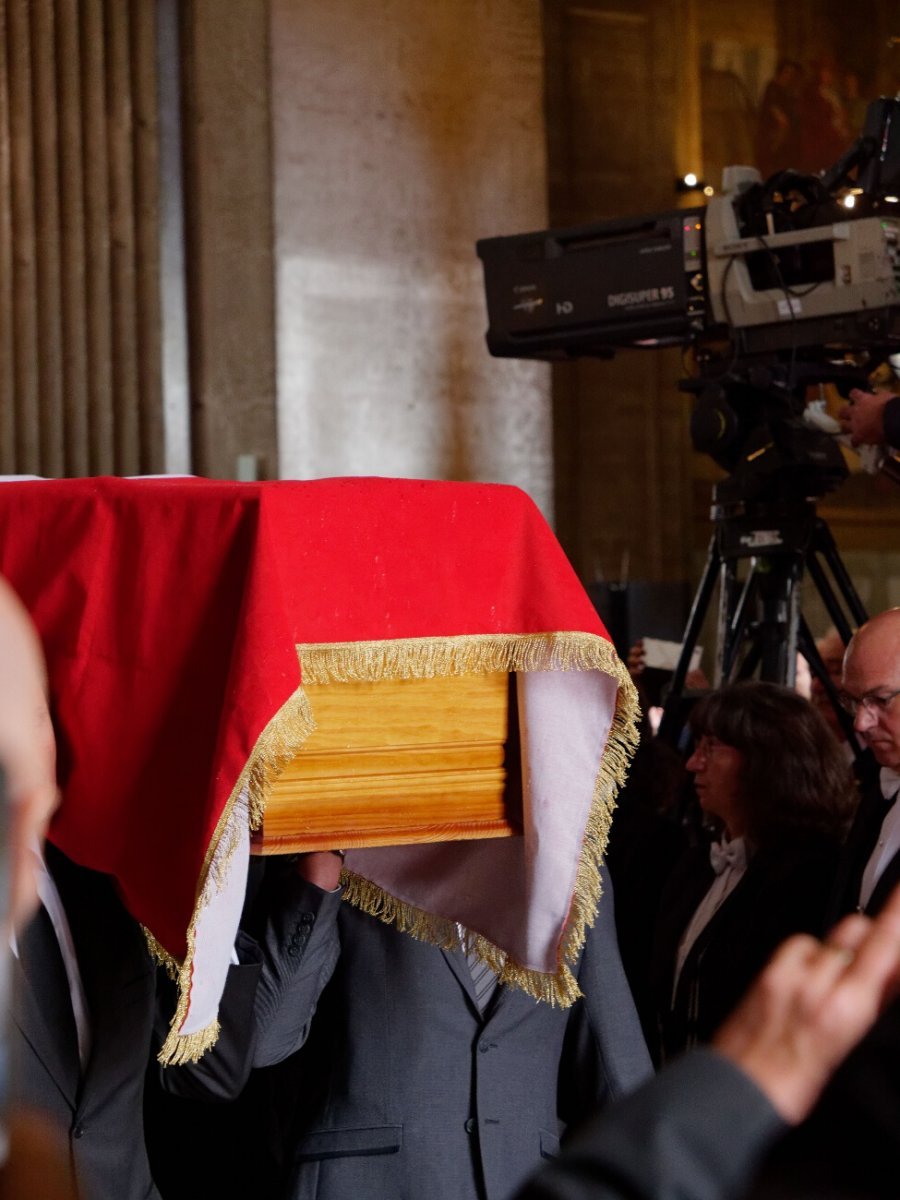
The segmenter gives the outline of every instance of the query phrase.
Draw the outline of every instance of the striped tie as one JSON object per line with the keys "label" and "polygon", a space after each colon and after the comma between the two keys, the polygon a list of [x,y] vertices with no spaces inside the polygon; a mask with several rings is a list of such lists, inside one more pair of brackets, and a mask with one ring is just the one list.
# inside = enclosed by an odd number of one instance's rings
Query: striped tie
{"label": "striped tie", "polygon": [[476,1004],[480,1013],[484,1013],[498,985],[498,978],[493,969],[477,955],[469,942],[469,937],[460,930],[462,946],[465,952],[473,984]]}

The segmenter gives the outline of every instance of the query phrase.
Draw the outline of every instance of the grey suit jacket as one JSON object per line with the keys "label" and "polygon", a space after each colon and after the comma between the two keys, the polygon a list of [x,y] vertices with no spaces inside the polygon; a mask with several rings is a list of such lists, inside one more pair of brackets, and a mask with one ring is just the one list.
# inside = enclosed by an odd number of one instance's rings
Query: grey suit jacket
{"label": "grey suit jacket", "polygon": [[745,1194],[762,1155],[784,1129],[782,1121],[759,1089],[733,1065],[710,1050],[696,1050],[682,1057],[631,1096],[618,1103],[578,1133],[561,1157],[525,1185],[515,1200],[735,1200]]}
{"label": "grey suit jacket", "polygon": [[65,1037],[47,1016],[50,976],[39,960],[33,960],[34,978],[18,962],[14,969],[11,1044],[13,1102],[47,1112],[68,1136],[73,1183],[81,1200],[140,1200],[157,1196],[144,1149],[142,1098],[145,1067],[151,1044],[155,971],[139,927],[123,909],[107,877],[79,868],[49,846],[46,855],[69,919],[90,1014],[92,1052],[85,1071],[81,1073],[74,1036]]}
{"label": "grey suit jacket", "polygon": [[318,1197],[335,1200],[500,1200],[509,1197],[535,1167],[558,1152],[561,1134],[600,1104],[637,1086],[651,1073],[650,1063],[618,953],[609,887],[577,970],[585,998],[568,1011],[538,1003],[513,989],[498,989],[483,1018],[479,1013],[465,956],[458,950],[442,950],[418,941],[291,876],[286,876],[265,935],[263,974],[257,994],[257,1066],[282,1062],[270,1075],[271,1131],[283,1178],[280,1195],[297,1200]]}
{"label": "grey suit jacket", "polygon": [[[80,1200],[144,1200],[158,1197],[145,1147],[144,1086],[148,1057],[164,1036],[174,1004],[167,986],[161,987],[140,928],[121,905],[110,877],[77,866],[50,845],[45,853],[69,920],[88,1007],[92,1049],[85,1070],[80,1067],[74,1028],[62,1029],[54,1019],[52,989],[59,985],[50,956],[57,953],[52,929],[29,941],[37,956],[14,967],[11,1043],[13,1102],[48,1113],[68,1138],[72,1183]],[[155,1081],[171,1095],[221,1099],[237,1094],[249,1074],[253,1051],[252,1015],[259,963],[230,968],[220,1012],[221,1030],[217,1051],[191,1067],[158,1069]]]}

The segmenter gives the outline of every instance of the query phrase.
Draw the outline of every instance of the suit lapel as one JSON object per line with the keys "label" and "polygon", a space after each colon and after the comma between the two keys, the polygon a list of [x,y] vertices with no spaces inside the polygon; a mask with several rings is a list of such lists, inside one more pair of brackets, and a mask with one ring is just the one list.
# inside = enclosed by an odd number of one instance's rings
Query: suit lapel
{"label": "suit lapel", "polygon": [[[65,905],[77,951],[90,1019],[91,1050],[84,1074],[84,1086],[94,1087],[100,1070],[122,1071],[123,1065],[149,1054],[151,1009],[154,971],[138,927],[124,910],[109,878],[67,863],[54,863],[54,875]],[[147,1028],[147,1046],[134,1046],[135,1035]],[[142,1011],[138,1017],[129,1011],[131,1005],[139,1005]]]}
{"label": "suit lapel", "polygon": [[27,965],[16,958],[13,970],[13,1021],[69,1105],[74,1109],[77,1103],[80,1078],[77,1044],[74,1034],[74,1025],[66,1025],[62,1028],[48,1016],[47,998],[50,991],[60,986],[51,956],[58,953],[57,947],[46,945],[48,934],[38,929],[37,936],[31,938]]}
{"label": "suit lapel", "polygon": [[716,878],[710,864],[708,846],[693,848],[685,858],[683,868],[679,868],[678,878],[667,885],[657,920],[650,966],[653,985],[659,996],[659,1003],[668,1006],[671,997],[673,973],[681,939],[698,906]]}
{"label": "suit lapel", "polygon": [[736,914],[753,902],[759,889],[760,872],[757,855],[750,859],[744,873],[713,914],[698,935],[687,957],[682,972],[682,979],[690,975],[689,964],[702,958],[708,944],[714,937],[718,928],[724,923],[728,925],[734,923]]}
{"label": "suit lapel", "polygon": [[893,856],[883,871],[864,909],[865,913],[871,916],[876,915],[883,907],[888,897],[900,880],[900,851]]}
{"label": "suit lapel", "polygon": [[[877,781],[869,785],[862,796],[858,810],[840,858],[836,882],[828,912],[829,924],[858,908],[862,878],[869,859],[876,845],[888,807]],[[882,877],[867,907],[871,909],[876,894],[881,891]]]}

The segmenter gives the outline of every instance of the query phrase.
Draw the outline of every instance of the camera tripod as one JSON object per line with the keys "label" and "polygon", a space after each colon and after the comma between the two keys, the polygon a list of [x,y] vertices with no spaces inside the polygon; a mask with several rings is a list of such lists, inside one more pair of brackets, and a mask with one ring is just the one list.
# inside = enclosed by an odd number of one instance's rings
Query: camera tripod
{"label": "camera tripod", "polygon": [[[852,720],[842,706],[800,609],[800,584],[806,571],[845,645],[854,629],[868,616],[840,557],[827,523],[817,515],[815,499],[748,500],[728,497],[735,481],[729,479],[714,488],[713,531],[706,564],[690,611],[681,652],[664,709],[658,735],[676,746],[682,737],[687,699],[684,692],[687,671],[717,583],[719,587],[715,674],[716,687],[753,676],[758,670],[759,678],[793,687],[798,650],[824,688],[852,746]],[[743,580],[738,571],[743,560],[748,564]]]}

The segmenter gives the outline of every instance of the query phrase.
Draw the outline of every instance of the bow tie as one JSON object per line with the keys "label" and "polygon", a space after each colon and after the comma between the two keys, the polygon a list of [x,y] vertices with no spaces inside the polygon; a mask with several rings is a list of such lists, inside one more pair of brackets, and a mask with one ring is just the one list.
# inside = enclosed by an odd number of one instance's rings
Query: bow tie
{"label": "bow tie", "polygon": [[710,860],[712,868],[717,876],[721,874],[728,868],[734,868],[745,869],[747,862],[746,844],[743,838],[736,838],[730,841],[713,842],[710,846]]}

